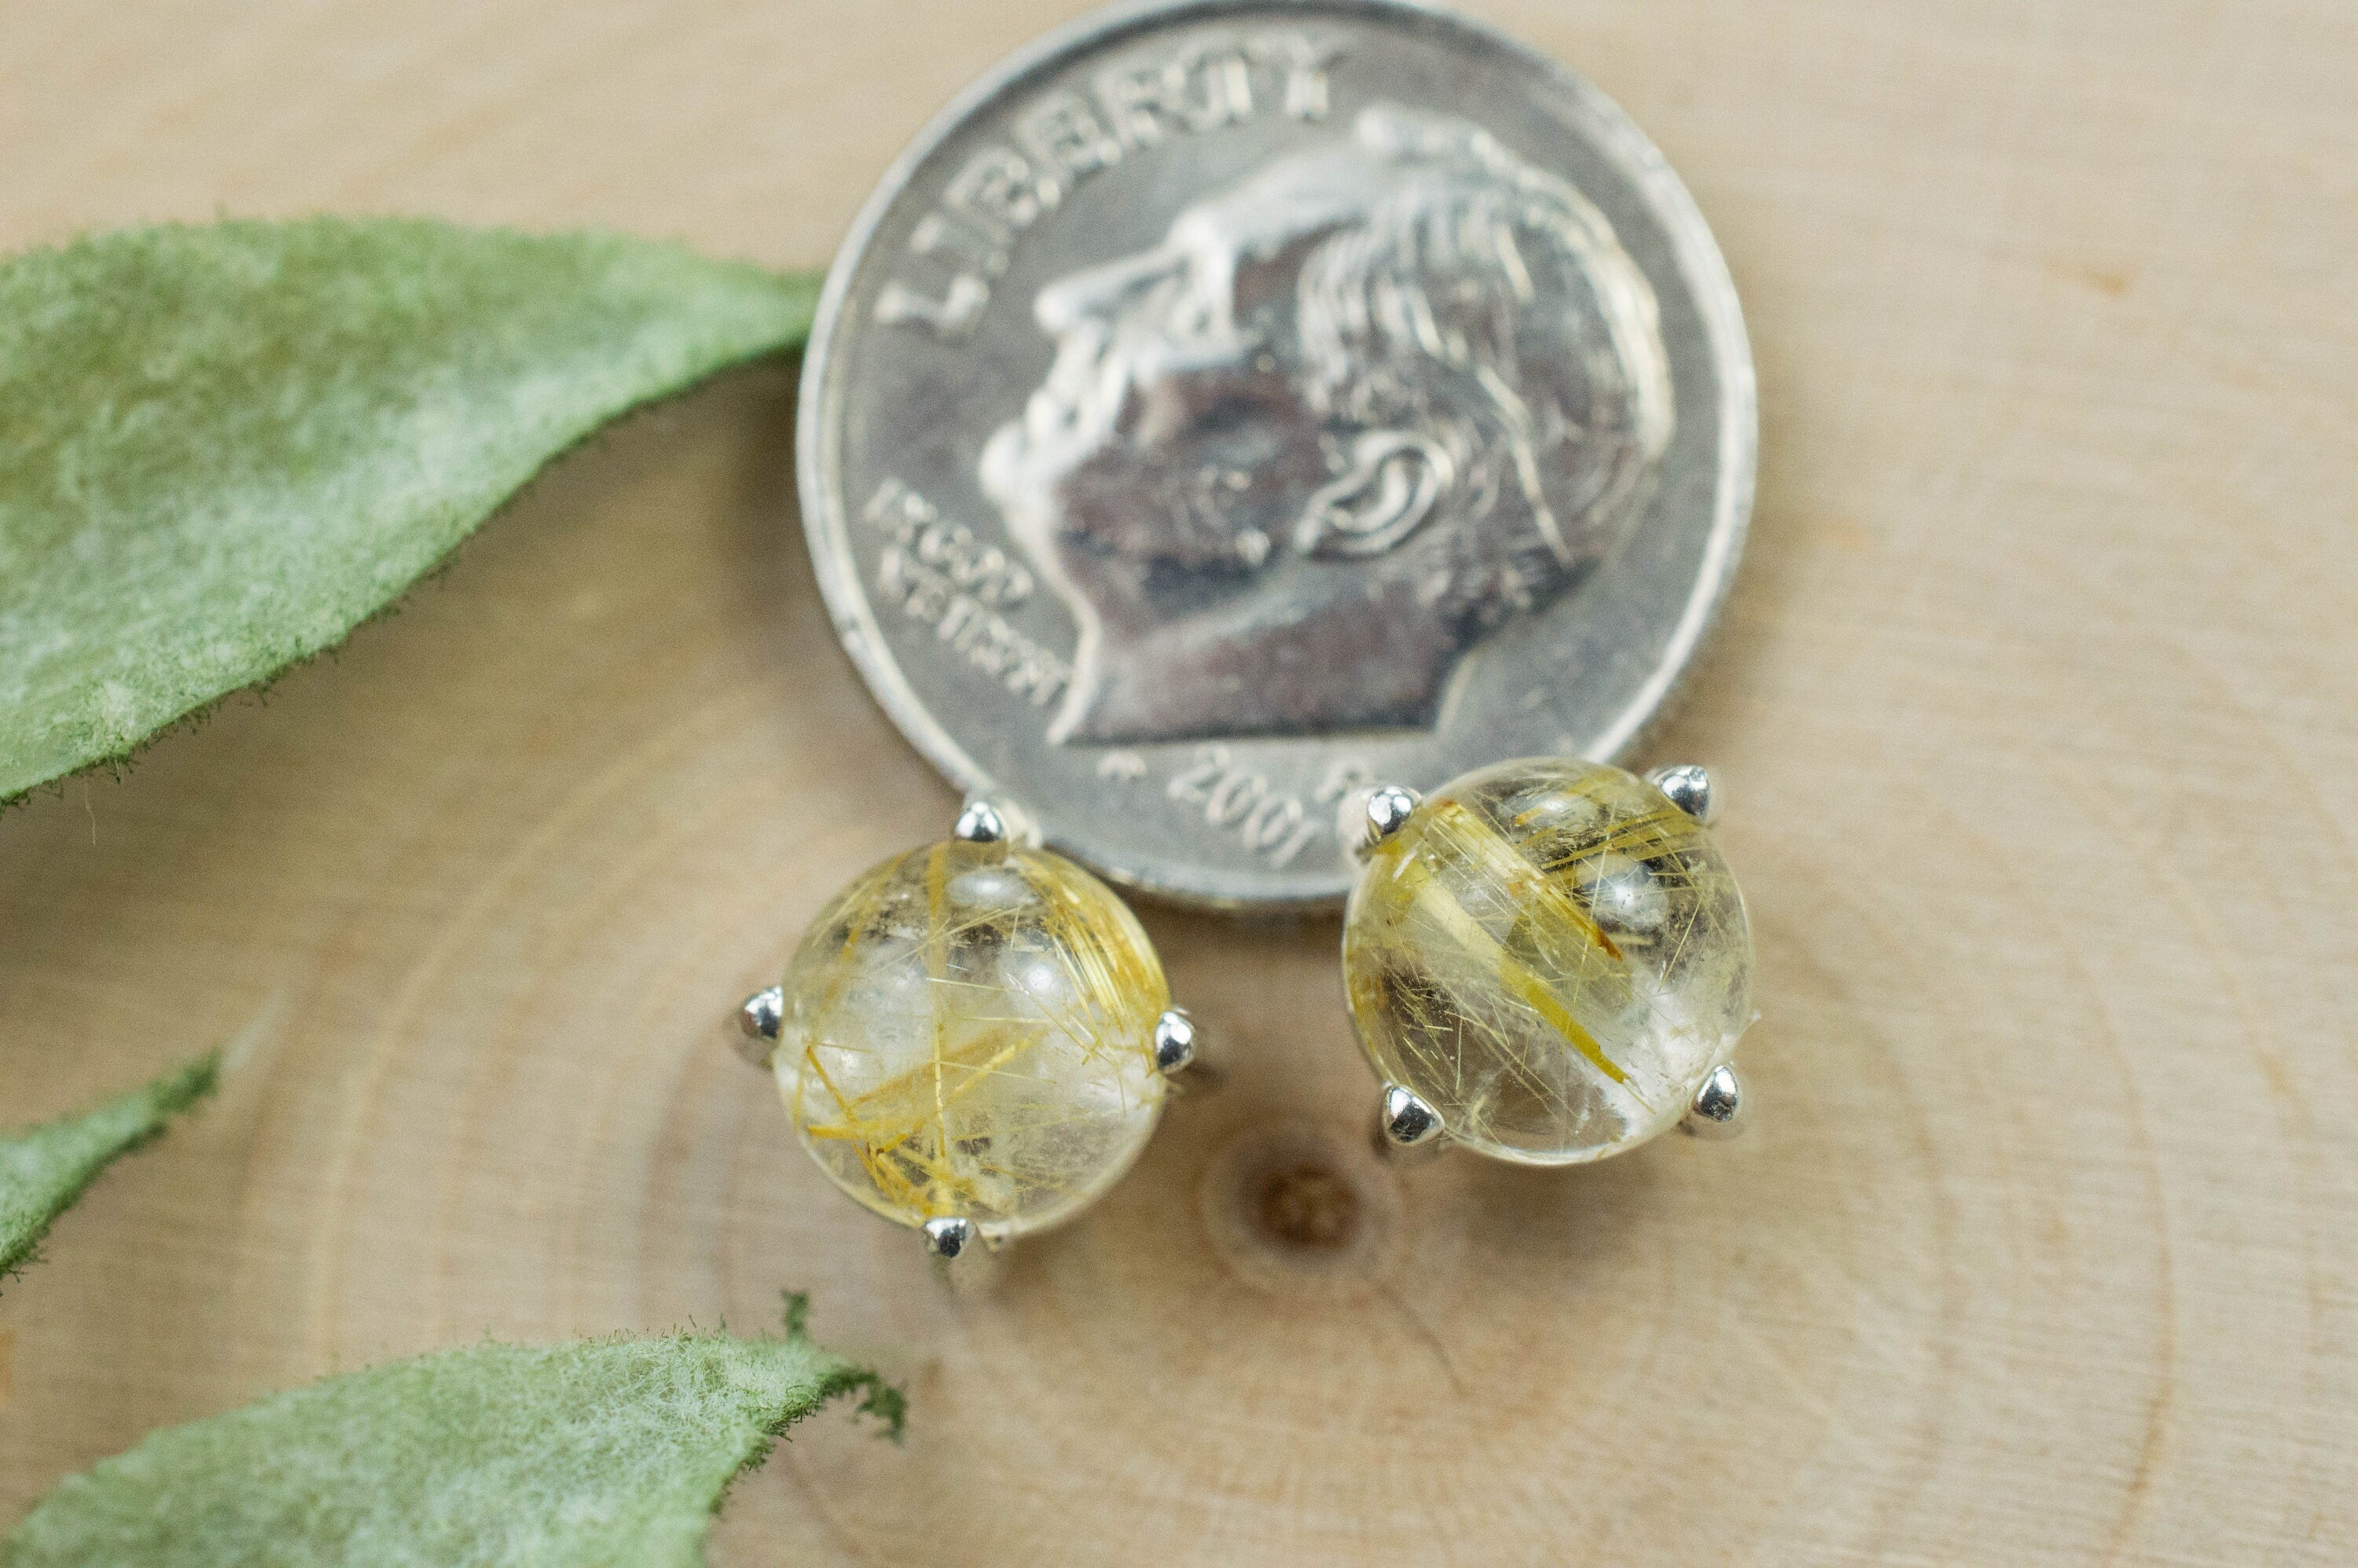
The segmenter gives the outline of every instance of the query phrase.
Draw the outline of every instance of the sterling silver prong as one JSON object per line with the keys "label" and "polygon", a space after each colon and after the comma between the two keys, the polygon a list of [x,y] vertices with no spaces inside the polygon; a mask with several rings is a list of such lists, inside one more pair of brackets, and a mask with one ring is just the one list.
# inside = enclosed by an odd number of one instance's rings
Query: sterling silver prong
{"label": "sterling silver prong", "polygon": [[967,801],[952,829],[953,838],[973,843],[994,843],[1005,841],[1010,836],[1008,826],[999,810],[990,801],[978,797]]}
{"label": "sterling silver prong", "polygon": [[1441,1119],[1433,1108],[1411,1090],[1399,1085],[1387,1085],[1379,1105],[1376,1145],[1379,1153],[1394,1161],[1420,1160],[1438,1152],[1445,1144]]}
{"label": "sterling silver prong", "polygon": [[970,1251],[980,1249],[981,1238],[979,1227],[969,1219],[958,1216],[928,1220],[922,1226],[927,1255],[946,1262],[955,1261]]}
{"label": "sterling silver prong", "polygon": [[987,1293],[999,1279],[1002,1264],[1002,1246],[1000,1240],[983,1233],[974,1222],[960,1216],[928,1220],[923,1227],[924,1242],[934,1271],[954,1293],[965,1295]]}
{"label": "sterling silver prong", "polygon": [[1692,1136],[1718,1140],[1733,1137],[1740,1131],[1743,1095],[1741,1083],[1732,1066],[1724,1065],[1714,1069],[1705,1079],[1693,1097],[1689,1112],[1681,1119],[1681,1130]]}
{"label": "sterling silver prong", "polygon": [[1367,850],[1399,831],[1420,803],[1421,797],[1417,791],[1398,785],[1381,785],[1368,791],[1366,796],[1361,849]]}
{"label": "sterling silver prong", "polygon": [[1025,848],[1038,848],[1043,837],[1034,819],[1017,804],[1002,799],[977,795],[968,797],[954,825],[952,837],[971,843],[1007,843]]}
{"label": "sterling silver prong", "polygon": [[1680,764],[1655,768],[1647,773],[1646,779],[1669,798],[1675,806],[1706,827],[1714,825],[1719,817],[1719,800],[1714,779],[1706,768],[1697,764]]}
{"label": "sterling silver prong", "polygon": [[1197,1032],[1190,1017],[1184,1009],[1173,1008],[1162,1013],[1153,1029],[1152,1039],[1155,1065],[1158,1072],[1167,1077],[1182,1073],[1195,1062],[1197,1054]]}
{"label": "sterling silver prong", "polygon": [[738,1054],[752,1065],[767,1069],[779,1040],[783,1016],[783,987],[774,985],[748,998],[736,1016],[736,1031],[732,1044]]}

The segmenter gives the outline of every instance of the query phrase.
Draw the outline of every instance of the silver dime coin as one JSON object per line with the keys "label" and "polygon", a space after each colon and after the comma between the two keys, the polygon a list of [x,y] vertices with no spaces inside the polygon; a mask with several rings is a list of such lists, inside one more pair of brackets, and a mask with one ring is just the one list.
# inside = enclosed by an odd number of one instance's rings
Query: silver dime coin
{"label": "silver dime coin", "polygon": [[1337,806],[1371,781],[1428,787],[1478,764],[1536,752],[1611,759],[1629,746],[1691,660],[1736,568],[1754,486],[1755,377],[1735,292],[1706,224],[1656,147],[1595,88],[1481,26],[1396,0],[1184,0],[1104,11],[1021,52],[962,95],[888,172],[828,276],[800,387],[799,488],[818,579],[848,651],[901,730],[958,785],[1027,808],[1051,842],[1133,887],[1217,906],[1312,904],[1339,898],[1352,876]]}

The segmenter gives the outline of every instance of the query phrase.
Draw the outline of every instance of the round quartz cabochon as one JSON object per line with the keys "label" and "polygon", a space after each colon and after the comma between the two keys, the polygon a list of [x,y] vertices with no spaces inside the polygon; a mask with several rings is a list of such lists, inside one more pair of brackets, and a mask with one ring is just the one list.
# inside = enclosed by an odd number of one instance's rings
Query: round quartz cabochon
{"label": "round quartz cabochon", "polygon": [[788,1114],[807,1151],[834,1182],[862,1205],[907,1226],[959,1216],[1002,1238],[1041,1228],[1075,1214],[1120,1177],[1152,1135],[1165,1087],[1153,1065],[1152,1028],[1170,1002],[1159,959],[1132,914],[1102,882],[1062,857],[1035,849],[948,840],[903,854],[866,871],[824,909],[805,935],[784,978],[782,1030],[773,1065]]}
{"label": "round quartz cabochon", "polygon": [[1363,1046],[1379,1073],[1427,1100],[1453,1137],[1492,1155],[1536,1164],[1583,1162],[1621,1152],[1675,1125],[1709,1072],[1727,1060],[1750,1016],[1751,940],[1740,891],[1707,832],[1650,784],[1616,767],[1544,758],[1503,763],[1461,777],[1428,799],[1371,851],[1347,908],[1343,954],[1350,1006]]}

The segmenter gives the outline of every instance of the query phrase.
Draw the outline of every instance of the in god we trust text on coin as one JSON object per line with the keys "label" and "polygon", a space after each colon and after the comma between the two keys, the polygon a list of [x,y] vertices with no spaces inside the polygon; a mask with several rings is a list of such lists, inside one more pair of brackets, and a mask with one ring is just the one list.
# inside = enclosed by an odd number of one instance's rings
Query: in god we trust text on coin
{"label": "in god we trust text on coin", "polygon": [[1374,780],[1427,785],[1502,755],[1618,753],[1655,711],[1694,651],[1734,568],[1750,499],[1754,445],[1753,376],[1734,293],[1704,223],[1650,143],[1594,89],[1482,27],[1390,0],[1195,1],[1106,12],[1012,59],[955,104],[886,177],[831,274],[804,375],[800,432],[803,510],[822,587],[850,654],[903,732],[961,787],[1021,800],[1054,842],[1131,885],[1218,905],[1303,904],[1337,899],[1350,878],[1335,808]]}

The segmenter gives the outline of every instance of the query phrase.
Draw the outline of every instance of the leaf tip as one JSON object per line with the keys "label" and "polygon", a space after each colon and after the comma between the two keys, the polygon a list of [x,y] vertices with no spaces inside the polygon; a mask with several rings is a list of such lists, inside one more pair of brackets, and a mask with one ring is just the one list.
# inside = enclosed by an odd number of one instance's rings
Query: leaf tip
{"label": "leaf tip", "polygon": [[216,1048],[143,1087],[83,1113],[0,1139],[0,1281],[13,1278],[38,1256],[38,1249],[53,1221],[75,1203],[106,1166],[159,1138],[175,1117],[217,1088],[222,1054]]}
{"label": "leaf tip", "polygon": [[[874,1418],[883,1425],[880,1434],[897,1444],[903,1441],[907,1412],[907,1397],[904,1390],[871,1368],[845,1365],[839,1368],[837,1390],[842,1392],[860,1391],[863,1396],[856,1413]],[[784,1306],[783,1325],[788,1340],[807,1342],[810,1299],[808,1292],[788,1290],[781,1291]]]}
{"label": "leaf tip", "polygon": [[859,1413],[872,1417],[883,1424],[880,1434],[897,1445],[903,1443],[907,1411],[906,1391],[874,1373],[868,1373],[862,1384],[864,1397],[857,1409]]}
{"label": "leaf tip", "polygon": [[217,1046],[157,1081],[153,1087],[154,1102],[160,1115],[170,1116],[184,1110],[218,1090],[225,1053]]}

